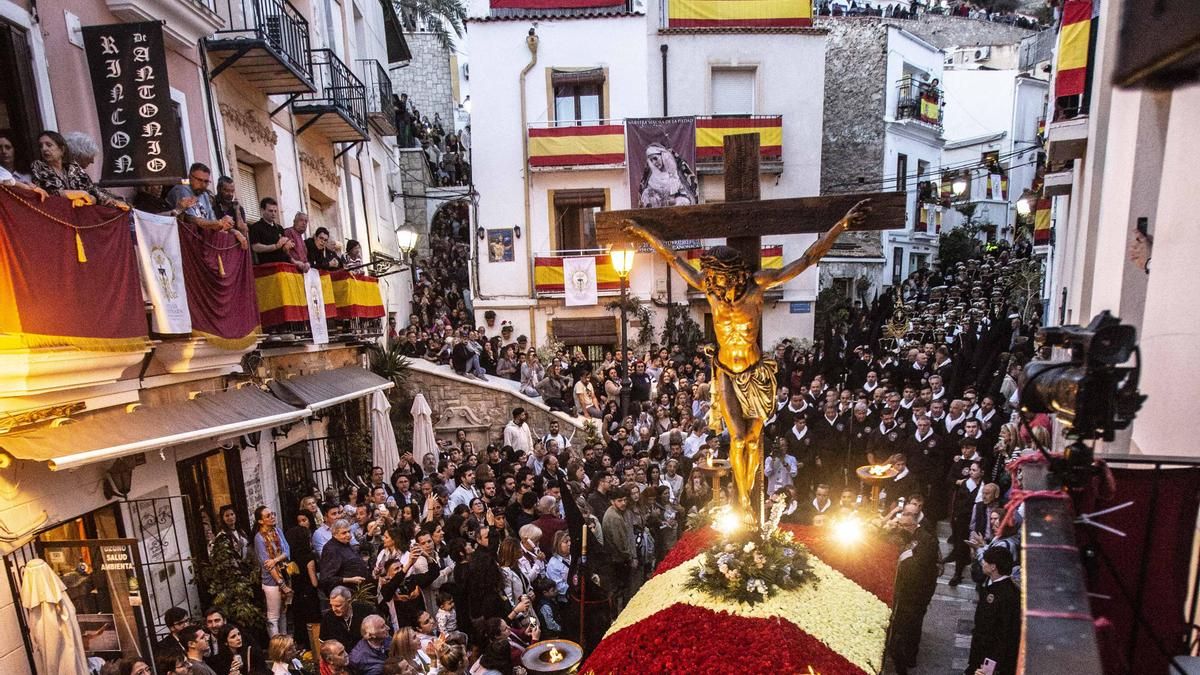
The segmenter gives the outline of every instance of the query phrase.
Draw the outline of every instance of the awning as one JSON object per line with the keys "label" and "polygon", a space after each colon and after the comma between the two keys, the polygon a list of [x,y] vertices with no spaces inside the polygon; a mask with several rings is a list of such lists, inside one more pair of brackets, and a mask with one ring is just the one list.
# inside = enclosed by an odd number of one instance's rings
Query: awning
{"label": "awning", "polygon": [[403,33],[402,23],[391,0],[381,0],[384,20],[384,30],[386,42],[387,58],[389,64],[403,63],[411,60],[412,56]]}
{"label": "awning", "polygon": [[237,389],[200,395],[194,399],[155,407],[140,407],[125,415],[101,415],[58,426],[10,436],[0,436],[0,448],[18,459],[47,462],[52,470],[69,469],[92,463],[207,439],[223,439],[300,420],[312,414],[309,409],[289,405],[253,385]]}
{"label": "awning", "polygon": [[368,395],[375,391],[388,389],[394,386],[393,382],[362,368],[350,366],[337,369],[322,371],[285,380],[272,380],[268,385],[274,395],[284,402],[297,407],[305,407],[314,411]]}

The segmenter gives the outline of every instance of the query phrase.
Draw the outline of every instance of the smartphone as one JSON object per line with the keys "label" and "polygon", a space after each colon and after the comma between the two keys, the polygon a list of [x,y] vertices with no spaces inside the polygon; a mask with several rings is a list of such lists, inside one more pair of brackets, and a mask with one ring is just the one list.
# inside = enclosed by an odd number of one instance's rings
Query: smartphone
{"label": "smartphone", "polygon": [[987,675],[993,675],[995,667],[997,665],[995,661],[989,658],[985,658],[981,665],[981,670]]}

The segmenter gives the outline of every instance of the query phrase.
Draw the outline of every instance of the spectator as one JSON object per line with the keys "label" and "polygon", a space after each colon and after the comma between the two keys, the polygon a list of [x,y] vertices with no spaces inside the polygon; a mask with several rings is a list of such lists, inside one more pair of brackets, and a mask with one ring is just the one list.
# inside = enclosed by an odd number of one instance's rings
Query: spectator
{"label": "spectator", "polygon": [[70,198],[76,206],[99,203],[128,210],[129,206],[122,201],[113,197],[96,186],[84,169],[71,157],[65,138],[57,132],[48,130],[40,133],[38,139],[40,158],[32,163],[31,170],[33,184],[50,194]]}
{"label": "spectator", "polygon": [[294,244],[286,251],[301,273],[306,273],[309,267],[305,234],[309,221],[309,214],[298,212],[294,214],[292,226],[285,229],[282,233]]}
{"label": "spectator", "polygon": [[349,654],[349,664],[352,671],[355,675],[380,675],[389,654],[390,635],[384,620],[380,615],[372,614],[364,617],[361,626],[361,639]]}
{"label": "spectator", "polygon": [[291,557],[287,541],[276,522],[276,515],[273,510],[265,506],[259,506],[255,512],[256,533],[255,538],[255,552],[261,568],[261,585],[266,601],[266,615],[268,635],[273,636],[283,631],[283,608],[292,594],[285,564]]}
{"label": "spectator", "polygon": [[324,227],[318,227],[312,236],[305,241],[307,261],[314,267],[320,270],[334,270],[339,269],[343,266],[334,245],[331,241],[328,229]]}
{"label": "spectator", "polygon": [[285,235],[284,230],[279,223],[279,207],[277,201],[271,197],[265,197],[260,200],[261,219],[250,226],[250,242],[257,264],[280,263],[288,263],[292,260],[290,252],[297,245]]}
{"label": "spectator", "polygon": [[319,636],[323,646],[330,641],[336,641],[344,645],[350,645],[352,650],[362,636],[362,623],[367,616],[375,613],[370,604],[352,601],[351,590],[344,586],[338,586],[329,591],[329,609],[323,614],[320,625]]}

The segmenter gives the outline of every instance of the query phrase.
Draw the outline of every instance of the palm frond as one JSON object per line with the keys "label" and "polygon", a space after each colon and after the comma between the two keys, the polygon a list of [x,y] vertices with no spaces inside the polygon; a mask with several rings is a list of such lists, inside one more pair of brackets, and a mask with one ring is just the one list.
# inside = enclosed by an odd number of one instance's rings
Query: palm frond
{"label": "palm frond", "polygon": [[434,34],[441,46],[452,51],[453,43],[451,32],[460,39],[464,35],[467,10],[464,0],[392,0],[406,30],[411,31],[425,31]]}

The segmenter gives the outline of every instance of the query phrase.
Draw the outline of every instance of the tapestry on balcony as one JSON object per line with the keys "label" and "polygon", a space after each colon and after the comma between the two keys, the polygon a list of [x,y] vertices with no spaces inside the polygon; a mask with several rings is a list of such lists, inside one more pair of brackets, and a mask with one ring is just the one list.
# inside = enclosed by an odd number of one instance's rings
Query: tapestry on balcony
{"label": "tapestry on balcony", "polygon": [[146,348],[148,333],[135,254],[130,235],[130,218],[127,212],[105,206],[72,207],[71,200],[53,195],[41,202],[32,194],[0,186],[0,349],[66,346],[95,351],[137,351]]}
{"label": "tapestry on balcony", "polygon": [[229,233],[201,229],[191,224],[181,223],[178,228],[188,306],[194,336],[203,337],[211,344],[219,348],[238,351],[248,348],[255,343],[261,330],[257,304],[254,271],[249,250],[242,248],[235,236]]}

